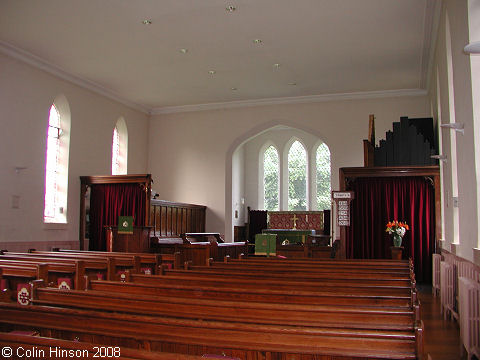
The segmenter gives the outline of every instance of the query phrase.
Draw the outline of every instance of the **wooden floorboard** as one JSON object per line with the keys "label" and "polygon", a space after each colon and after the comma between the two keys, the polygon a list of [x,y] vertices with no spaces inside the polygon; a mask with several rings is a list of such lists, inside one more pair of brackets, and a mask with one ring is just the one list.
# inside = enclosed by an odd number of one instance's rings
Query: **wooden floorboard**
{"label": "wooden floorboard", "polygon": [[460,347],[459,328],[456,321],[448,320],[444,320],[443,316],[440,312],[440,295],[433,296],[431,287],[427,286],[419,286],[419,296],[421,303],[421,317],[424,323],[424,349],[425,353],[430,355],[431,360],[449,360],[466,359],[466,356],[461,358]]}

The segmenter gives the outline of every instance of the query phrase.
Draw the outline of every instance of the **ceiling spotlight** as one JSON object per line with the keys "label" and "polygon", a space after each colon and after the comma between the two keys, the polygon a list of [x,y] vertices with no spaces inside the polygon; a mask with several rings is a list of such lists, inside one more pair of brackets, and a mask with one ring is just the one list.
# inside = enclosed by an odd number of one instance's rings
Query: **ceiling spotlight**
{"label": "ceiling spotlight", "polygon": [[287,84],[291,86],[295,86],[298,84],[295,82],[291,82]]}
{"label": "ceiling spotlight", "polygon": [[226,11],[231,13],[235,11],[236,9],[237,8],[233,5],[229,5],[226,7]]}
{"label": "ceiling spotlight", "polygon": [[214,70],[210,70],[207,72],[211,75],[217,74],[216,73],[216,71]]}
{"label": "ceiling spotlight", "polygon": [[275,63],[274,65],[273,63],[273,67],[276,69],[279,69],[280,68],[280,64],[279,63]]}
{"label": "ceiling spotlight", "polygon": [[152,24],[152,21],[148,19],[146,19],[142,21],[142,24],[147,25],[148,25]]}
{"label": "ceiling spotlight", "polygon": [[238,90],[238,88],[234,87],[232,87],[231,90],[234,91]]}
{"label": "ceiling spotlight", "polygon": [[260,39],[254,39],[253,42],[255,44],[261,44],[262,42],[262,40]]}
{"label": "ceiling spotlight", "polygon": [[186,54],[188,51],[189,50],[185,48],[181,48],[179,51],[183,54]]}

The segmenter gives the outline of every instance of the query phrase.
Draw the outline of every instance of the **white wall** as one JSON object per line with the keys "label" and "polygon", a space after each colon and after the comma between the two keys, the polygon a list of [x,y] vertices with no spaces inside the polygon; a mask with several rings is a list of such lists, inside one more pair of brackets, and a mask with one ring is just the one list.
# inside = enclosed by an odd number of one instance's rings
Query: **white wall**
{"label": "white wall", "polygon": [[[0,54],[0,122],[2,130],[0,134],[0,242],[1,248],[24,250],[29,247],[34,247],[47,249],[55,245],[78,246],[80,175],[111,175],[111,146],[113,129],[118,118],[123,117],[127,125],[129,138],[128,167],[129,173],[145,173],[147,169],[147,143],[148,119],[147,115],[118,103],[12,58]],[[71,114],[71,125],[67,225],[58,227],[43,225],[44,183],[46,135],[49,110],[54,98],[60,94],[64,94],[69,103]],[[20,196],[18,209],[12,209],[12,198],[15,194]],[[23,167],[27,168],[16,173],[15,167]]]}
{"label": "white wall", "polygon": [[246,219],[246,215],[245,208],[246,210],[245,187],[245,151],[244,146],[240,146],[233,154],[232,165],[232,222],[233,226],[241,226],[245,225]]}
{"label": "white wall", "polygon": [[338,168],[350,166],[363,166],[363,147],[362,140],[368,137],[368,122],[369,114],[376,114],[376,138],[384,138],[386,130],[392,129],[392,123],[399,120],[400,116],[425,117],[431,112],[426,96],[404,97],[335,101],[301,104],[292,104],[249,107],[156,115],[151,118],[149,134],[149,160],[148,167],[155,181],[155,189],[161,189],[160,199],[207,205],[207,231],[225,233],[227,241],[232,238],[232,158],[236,149],[253,136],[276,125],[284,125],[310,133],[326,142],[330,147],[332,162],[332,190],[338,189]]}
{"label": "white wall", "polygon": [[[476,247],[478,247],[478,237],[479,227],[477,201],[478,197],[477,186],[476,158],[480,153],[476,153],[472,95],[472,82],[470,62],[470,57],[463,52],[463,48],[469,41],[468,16],[468,0],[445,0],[443,4],[442,11],[439,22],[439,29],[434,60],[434,70],[429,91],[429,95],[434,117],[444,123],[449,123],[451,112],[454,108],[455,121],[463,124],[466,131],[463,135],[447,129],[441,130],[443,152],[448,158],[443,167],[443,192],[445,223],[443,248],[463,258],[480,264],[480,257],[475,259]],[[450,146],[450,136],[456,137],[457,168],[458,186],[458,203],[459,225],[458,245],[453,244],[454,240],[454,227],[453,223],[454,213],[452,194],[452,173],[451,168],[452,150]],[[450,24],[451,50],[452,56],[454,99],[449,99],[447,61],[448,52],[446,28],[447,16]],[[438,85],[435,77],[438,70]],[[441,106],[437,112],[439,101]]]}

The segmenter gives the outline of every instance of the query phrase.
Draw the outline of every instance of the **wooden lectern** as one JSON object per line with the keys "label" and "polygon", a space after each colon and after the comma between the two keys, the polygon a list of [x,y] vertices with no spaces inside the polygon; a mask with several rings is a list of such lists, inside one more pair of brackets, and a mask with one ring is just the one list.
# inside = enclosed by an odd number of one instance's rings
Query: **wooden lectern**
{"label": "wooden lectern", "polygon": [[133,226],[133,234],[118,234],[118,226],[105,226],[106,232],[106,251],[111,252],[123,252],[146,253],[150,252],[150,234],[151,226]]}

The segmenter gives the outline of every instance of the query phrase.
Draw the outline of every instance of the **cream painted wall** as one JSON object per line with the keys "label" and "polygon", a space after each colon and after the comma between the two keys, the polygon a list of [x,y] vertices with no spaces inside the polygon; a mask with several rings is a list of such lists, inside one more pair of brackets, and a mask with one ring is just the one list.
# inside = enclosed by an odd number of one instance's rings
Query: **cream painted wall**
{"label": "cream painted wall", "polygon": [[[119,117],[124,117],[127,126],[129,139],[128,168],[129,173],[145,173],[147,169],[148,116],[130,108],[14,59],[0,54],[0,106],[1,112],[0,157],[1,161],[0,182],[0,242],[1,248],[9,247],[11,241],[19,244],[15,249],[22,249],[22,242],[27,247],[37,244],[39,248],[49,248],[57,243],[78,245],[80,176],[85,175],[111,175],[111,145],[114,126]],[[69,103],[71,114],[71,128],[67,218],[68,224],[64,226],[44,226],[43,221],[45,149],[49,109],[55,97],[60,94],[64,94]],[[18,209],[12,209],[12,199],[14,195],[20,196]],[[27,168],[16,173],[15,167],[23,167]]]}
{"label": "cream painted wall", "polygon": [[[464,124],[465,131],[463,135],[447,129],[441,130],[443,153],[447,155],[449,159],[445,162],[443,175],[444,189],[444,205],[445,223],[443,248],[467,260],[474,261],[474,248],[478,247],[478,241],[479,225],[477,204],[479,195],[477,191],[478,175],[478,169],[476,172],[476,156],[480,156],[476,151],[474,130],[472,92],[472,79],[470,63],[470,57],[463,52],[464,46],[469,43],[468,14],[468,0],[445,0],[443,5],[439,23],[439,29],[434,60],[434,72],[429,91],[430,100],[433,105],[434,117],[444,123],[450,122],[450,106],[454,105],[456,122]],[[456,136],[458,192],[459,234],[459,244],[453,245],[453,212],[451,158],[450,136]],[[454,98],[452,103],[449,98],[448,93],[447,58],[447,39],[446,28],[447,16],[450,24],[451,49],[452,55]],[[436,111],[438,104],[440,100],[440,111]],[[435,78],[438,70],[438,86]],[[437,98],[437,87],[440,93]]]}
{"label": "cream painted wall", "polygon": [[239,146],[241,147],[237,148],[233,155],[232,164],[232,222],[233,226],[241,226],[245,225],[246,219],[246,213],[245,184],[245,151],[244,146]]}
{"label": "cream painted wall", "polygon": [[340,167],[353,166],[363,166],[363,147],[362,140],[368,136],[368,114],[375,114],[377,139],[384,138],[386,130],[391,129],[393,121],[398,121],[400,116],[423,117],[429,114],[430,108],[426,96],[334,101],[300,104],[277,105],[155,115],[151,118],[149,134],[149,160],[148,167],[155,181],[155,189],[161,189],[160,199],[207,205],[207,231],[224,233],[227,241],[232,240],[232,158],[235,150],[250,138],[276,125],[286,125],[312,134],[322,139],[329,145],[332,156],[332,189],[338,189],[338,172]]}

